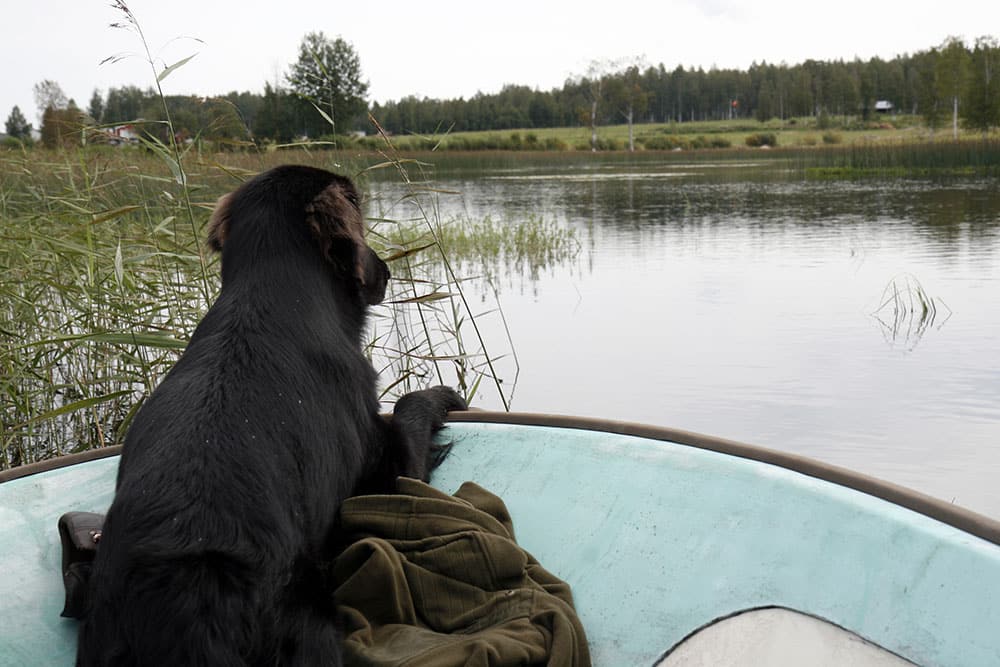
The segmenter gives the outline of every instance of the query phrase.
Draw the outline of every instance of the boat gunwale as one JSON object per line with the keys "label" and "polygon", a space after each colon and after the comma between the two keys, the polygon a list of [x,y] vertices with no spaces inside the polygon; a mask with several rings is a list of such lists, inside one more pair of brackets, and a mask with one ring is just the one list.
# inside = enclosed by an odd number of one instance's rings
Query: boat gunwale
{"label": "boat gunwale", "polygon": [[121,453],[122,445],[115,445],[91,449],[76,453],[63,455],[30,463],[4,470],[0,470],[0,484],[22,478],[90,461],[112,457]]}
{"label": "boat gunwale", "polygon": [[846,468],[804,456],[714,436],[673,428],[597,418],[538,413],[472,411],[450,413],[449,422],[486,423],[549,427],[604,432],[666,442],[719,453],[772,465],[867,494],[918,513],[1000,546],[1000,521],[909,488]]}
{"label": "boat gunwale", "polygon": [[[870,495],[918,513],[1000,546],[1000,521],[900,485],[808,457],[709,435],[674,428],[597,418],[540,413],[502,412],[470,410],[449,413],[449,421],[456,423],[478,423],[549,427],[610,433],[672,443],[769,464]],[[121,445],[116,445],[48,459],[0,471],[0,483],[6,482],[57,469],[121,454]]]}

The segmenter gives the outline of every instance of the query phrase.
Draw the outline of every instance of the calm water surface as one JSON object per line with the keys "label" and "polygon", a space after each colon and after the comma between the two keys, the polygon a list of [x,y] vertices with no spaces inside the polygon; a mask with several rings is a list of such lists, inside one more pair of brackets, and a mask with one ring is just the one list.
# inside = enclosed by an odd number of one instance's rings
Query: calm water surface
{"label": "calm water surface", "polygon": [[[460,194],[436,197],[440,217],[492,218],[514,225],[536,214],[574,229],[581,246],[578,256],[534,274],[502,270],[495,281],[520,364],[511,408],[519,411],[563,413],[644,422],[707,433],[809,456],[892,481],[995,517],[1000,517],[1000,238],[1000,188],[996,180],[813,181],[770,167],[667,166],[649,164],[579,167],[537,165],[437,175],[434,185]],[[919,284],[937,312],[909,312],[882,305],[895,284],[898,291]],[[388,215],[409,216],[399,184],[374,184],[375,206]],[[499,400],[486,389],[475,401],[482,407],[498,408]]]}

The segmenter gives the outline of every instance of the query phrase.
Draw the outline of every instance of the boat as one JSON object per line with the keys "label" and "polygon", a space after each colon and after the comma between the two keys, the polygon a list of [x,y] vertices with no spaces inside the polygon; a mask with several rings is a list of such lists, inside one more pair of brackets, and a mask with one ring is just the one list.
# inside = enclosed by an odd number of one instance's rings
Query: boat
{"label": "boat", "polygon": [[[436,472],[432,485],[451,494],[468,479],[500,496],[509,508],[519,544],[572,587],[576,608],[587,633],[594,665],[804,665],[1000,665],[1000,522],[899,486],[796,455],[674,429],[574,417],[472,411],[454,414],[440,437],[455,444],[450,455]],[[77,622],[59,617],[63,599],[57,518],[69,510],[104,512],[112,499],[119,449],[109,447],[0,472],[0,541],[4,545],[0,586],[0,664],[73,665]]]}

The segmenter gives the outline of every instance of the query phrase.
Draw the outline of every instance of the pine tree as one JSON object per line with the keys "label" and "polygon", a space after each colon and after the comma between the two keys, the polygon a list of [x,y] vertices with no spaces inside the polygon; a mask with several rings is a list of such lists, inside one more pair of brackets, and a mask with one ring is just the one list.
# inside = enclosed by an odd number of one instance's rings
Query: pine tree
{"label": "pine tree", "polygon": [[100,90],[94,89],[88,108],[88,113],[93,120],[97,123],[101,123],[104,112],[104,103]]}
{"label": "pine tree", "polygon": [[27,121],[19,107],[15,105],[12,110],[5,123],[5,131],[8,135],[17,139],[29,139],[31,132],[31,126]]}

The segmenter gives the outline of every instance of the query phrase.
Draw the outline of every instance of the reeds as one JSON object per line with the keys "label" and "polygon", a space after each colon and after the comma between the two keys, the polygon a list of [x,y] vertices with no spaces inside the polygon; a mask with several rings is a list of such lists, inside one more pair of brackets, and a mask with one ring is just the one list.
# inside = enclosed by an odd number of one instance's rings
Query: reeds
{"label": "reeds", "polygon": [[[535,283],[543,271],[573,261],[579,253],[581,247],[575,231],[536,214],[532,214],[523,220],[498,220],[491,216],[480,219],[472,219],[466,216],[452,217],[437,226],[433,237],[422,222],[395,222],[389,230],[386,240],[391,246],[422,247],[428,243],[439,243],[462,275],[484,279],[488,282],[520,275]],[[429,262],[426,271],[437,272],[442,266]]]}
{"label": "reeds", "polygon": [[206,277],[193,233],[180,222],[183,205],[173,180],[149,164],[141,171],[112,154],[69,153],[4,156],[0,165],[0,330],[3,334],[0,355],[0,414],[3,420],[2,465],[12,466],[50,455],[113,443],[155,381],[175,360],[206,305],[205,292],[198,287]]}
{"label": "reeds", "polygon": [[[215,200],[251,174],[281,162],[306,162],[345,172],[345,155],[328,152],[285,152],[262,155],[227,155],[224,165],[215,156],[190,154],[183,157],[187,177],[180,183],[158,153],[124,149],[93,148],[58,152],[0,153],[0,416],[3,424],[0,467],[8,467],[64,453],[120,443],[134,412],[176,360],[218,289],[217,260],[204,256],[203,229]],[[503,223],[491,220],[439,219],[438,198],[445,195],[408,174],[424,167],[393,156],[388,146],[382,161],[368,169],[347,166],[346,172],[370,187],[371,168],[398,170],[407,192],[392,210],[369,210],[369,243],[388,261],[394,276],[385,306],[374,308],[368,350],[381,376],[384,399],[388,402],[406,391],[442,382],[457,386],[469,398],[486,393],[499,396],[499,405],[509,405],[517,374],[516,360],[496,294],[490,283],[505,271],[529,276],[574,256],[579,245],[571,233],[539,218]],[[474,300],[468,294],[471,276],[479,279]]]}
{"label": "reeds", "polygon": [[[177,144],[168,119],[166,143],[147,138],[142,149],[94,148],[0,153],[0,469],[58,455],[121,442],[131,420],[145,398],[176,361],[218,289],[217,265],[205,252],[202,229],[217,198],[254,173],[282,162],[308,163],[364,178],[365,170],[354,167],[346,154],[302,146],[292,151],[227,155],[224,161]],[[439,382],[458,385],[470,399],[487,377],[507,407],[512,385],[504,386],[495,366],[499,356],[491,356],[459,277],[444,246],[433,191],[410,180],[407,169],[386,138],[379,167],[393,168],[408,186],[407,198],[430,238],[379,243],[377,232],[372,245],[387,257],[394,273],[406,279],[393,281],[388,308],[376,308],[368,349],[382,377],[385,398]],[[121,27],[133,27],[146,47],[136,20],[123,2],[114,3],[127,19]],[[156,74],[158,83],[186,59]],[[445,267],[443,273],[425,272],[429,263]]]}
{"label": "reeds", "polygon": [[481,312],[474,312],[457,264],[445,238],[447,225],[442,222],[438,205],[440,196],[449,194],[429,185],[424,163],[400,158],[391,140],[371,117],[384,143],[380,155],[385,159],[367,171],[392,168],[405,185],[405,192],[398,204],[404,205],[410,214],[402,220],[384,211],[372,221],[371,235],[380,238],[389,252],[395,278],[389,300],[391,316],[373,321],[372,358],[380,374],[395,378],[386,388],[384,395],[391,397],[431,384],[453,384],[469,399],[476,395],[484,379],[490,381],[504,409],[508,409],[518,370],[508,333],[502,345],[513,359],[515,380],[505,387],[497,366],[503,355],[492,356],[480,323],[483,318],[494,315],[504,320],[495,290],[493,307]]}
{"label": "reeds", "polygon": [[920,176],[977,175],[990,176],[1000,174],[1000,139],[979,139],[977,140],[884,143],[860,143],[796,152],[793,160],[806,170],[806,174],[813,178],[855,178],[873,176]]}
{"label": "reeds", "polygon": [[887,343],[894,347],[901,347],[907,351],[912,351],[919,343],[930,328],[940,329],[950,318],[952,311],[940,298],[930,296],[916,277],[910,274],[903,274],[892,279],[883,291],[879,305],[871,315],[880,326]]}

